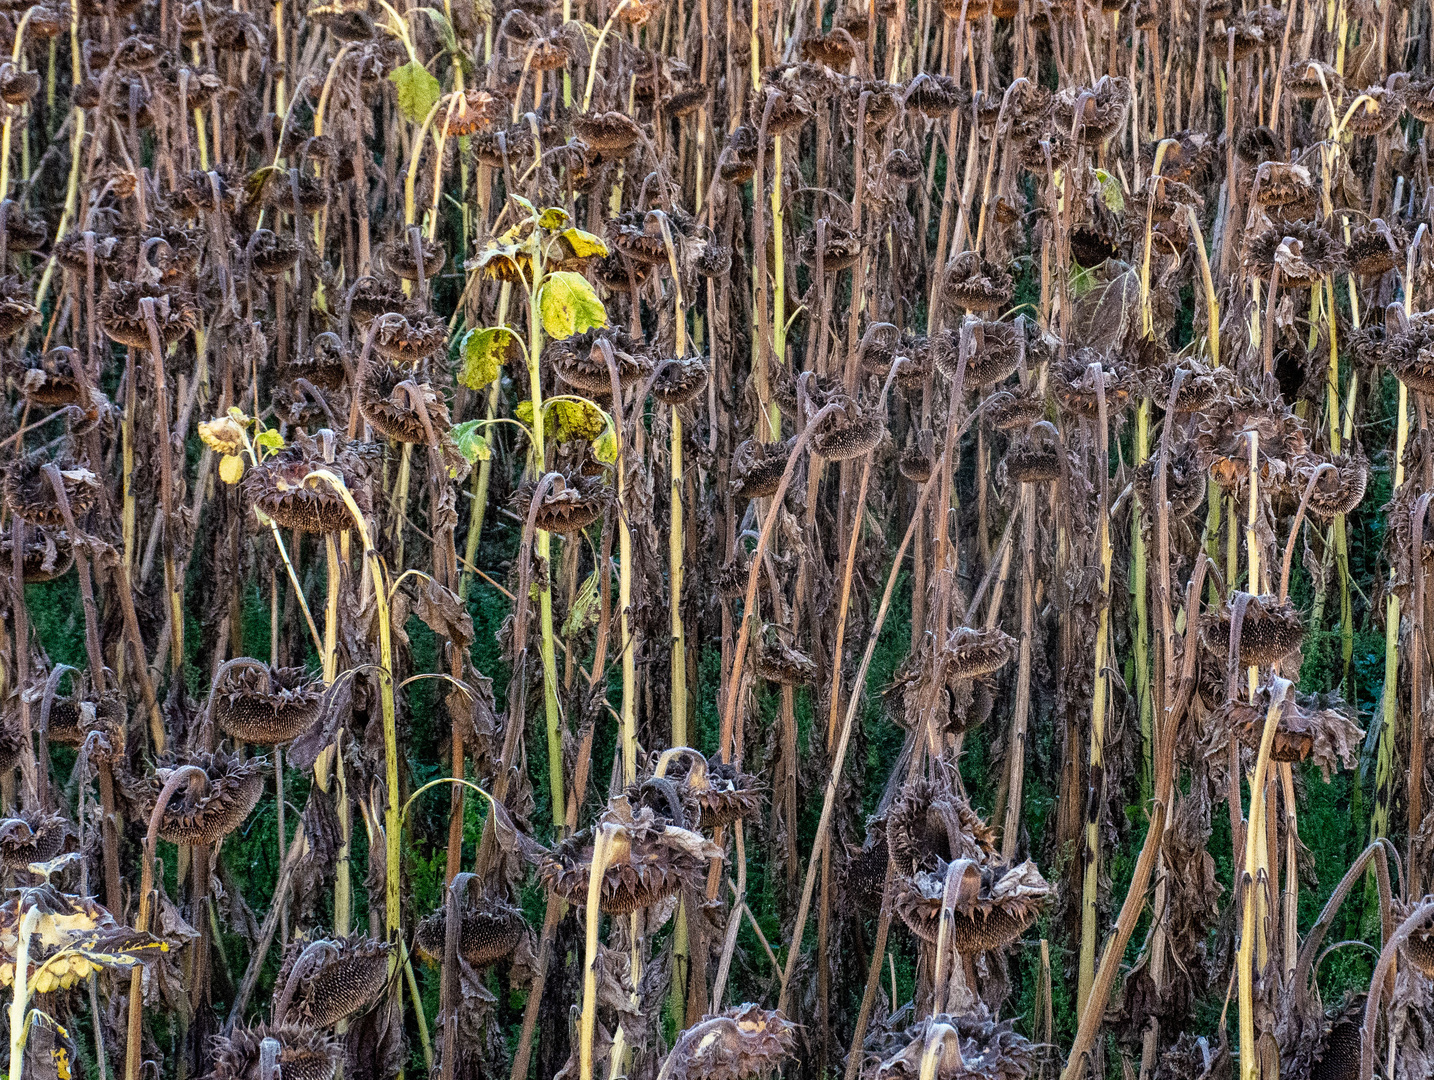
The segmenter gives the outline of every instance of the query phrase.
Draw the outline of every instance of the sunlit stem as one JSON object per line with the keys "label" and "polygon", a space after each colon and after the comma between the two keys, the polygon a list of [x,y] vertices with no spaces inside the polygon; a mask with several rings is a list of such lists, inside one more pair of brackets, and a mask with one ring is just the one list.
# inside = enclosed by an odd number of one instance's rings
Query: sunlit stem
{"label": "sunlit stem", "polygon": [[[1255,892],[1264,887],[1262,879],[1268,878],[1267,853],[1264,849],[1266,802],[1265,780],[1278,721],[1290,683],[1275,675],[1271,690],[1271,703],[1266,713],[1255,769],[1250,781],[1250,810],[1245,835],[1243,874],[1237,890],[1241,921],[1236,960],[1238,987],[1240,1066],[1240,1080],[1260,1080],[1260,1054],[1256,1045],[1254,1007],[1254,969],[1258,908]],[[1239,784],[1239,777],[1231,776],[1229,783]]]}
{"label": "sunlit stem", "polygon": [[599,33],[593,46],[581,109],[583,113],[587,112],[590,106],[596,74],[596,69],[603,44],[620,12],[629,4],[632,0],[620,0]]}
{"label": "sunlit stem", "polygon": [[[10,158],[12,141],[13,115],[7,115],[0,130],[0,201],[9,197]],[[30,18],[36,7],[32,6],[27,8],[16,30],[13,44],[11,61],[23,71],[22,52],[24,41],[24,33]]]}
{"label": "sunlit stem", "polygon": [[594,1080],[593,1044],[596,1029],[597,993],[596,963],[601,912],[600,907],[602,885],[614,841],[621,827],[612,823],[606,823],[595,832],[585,911],[586,923],[582,1008],[580,1026],[580,1044],[579,1048],[580,1080]]}
{"label": "sunlit stem", "polygon": [[[551,584],[551,533],[537,529],[535,539],[540,569],[537,583],[550,791],[554,828],[562,830],[565,819],[565,805],[561,734],[561,720],[557,696],[557,679]],[[538,307],[538,295],[544,275],[543,254],[540,247],[534,254],[528,306],[529,336],[527,358],[530,397],[532,405],[532,449],[535,474],[542,475],[545,465],[545,421],[539,362],[542,350],[542,327]]]}
{"label": "sunlit stem", "polygon": [[32,905],[26,909],[18,930],[18,941],[15,959],[15,970],[12,1000],[9,1011],[10,1040],[9,1077],[13,1080],[21,1080],[27,1028],[26,1015],[30,995],[28,983],[28,970],[31,939],[42,913],[40,906]]}
{"label": "sunlit stem", "polygon": [[401,869],[399,786],[399,759],[393,677],[393,659],[389,585],[383,562],[373,545],[369,528],[352,494],[339,476],[331,471],[321,469],[310,473],[303,482],[326,482],[343,500],[349,510],[363,546],[364,554],[373,576],[373,594],[378,621],[378,639],[380,654],[378,674],[384,734],[387,795],[385,810],[386,874],[385,907],[387,940],[399,940],[401,928],[400,867]]}

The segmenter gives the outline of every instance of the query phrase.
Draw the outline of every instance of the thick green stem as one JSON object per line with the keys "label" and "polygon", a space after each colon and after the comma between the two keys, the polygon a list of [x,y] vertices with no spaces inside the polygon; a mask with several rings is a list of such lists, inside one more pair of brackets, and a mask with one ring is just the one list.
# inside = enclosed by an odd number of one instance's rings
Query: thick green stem
{"label": "thick green stem", "polygon": [[[558,698],[551,584],[551,533],[539,529],[536,533],[536,546],[540,570],[537,585],[541,640],[540,652],[542,665],[552,819],[555,829],[561,830],[565,821],[561,726]],[[542,475],[545,459],[545,426],[539,360],[542,349],[542,327],[538,312],[537,292],[543,276],[540,253],[534,258],[534,273],[529,300],[529,318],[528,366],[530,395],[532,406],[532,443],[535,475]]]}

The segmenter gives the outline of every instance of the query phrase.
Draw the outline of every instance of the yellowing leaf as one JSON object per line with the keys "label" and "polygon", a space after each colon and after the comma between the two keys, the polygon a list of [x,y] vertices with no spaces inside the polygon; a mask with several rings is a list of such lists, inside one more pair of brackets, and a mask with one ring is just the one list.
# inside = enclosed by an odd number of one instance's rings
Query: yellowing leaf
{"label": "yellowing leaf", "polygon": [[219,477],[225,484],[233,485],[240,480],[244,471],[243,459],[237,455],[227,454],[221,458],[219,465]]}
{"label": "yellowing leaf", "polygon": [[1123,213],[1125,206],[1124,193],[1118,178],[1104,170],[1097,170],[1096,175],[1101,187],[1102,198],[1109,210],[1115,213]]}
{"label": "yellowing leaf", "polygon": [[560,235],[572,249],[573,257],[581,259],[595,257],[605,257],[609,254],[609,250],[605,242],[598,236],[575,227],[571,227],[564,230]]}
{"label": "yellowing leaf", "polygon": [[284,441],[277,429],[269,428],[261,431],[255,436],[255,441],[258,445],[271,452],[276,452],[284,448]]}
{"label": "yellowing leaf", "polygon": [[396,85],[399,110],[413,123],[422,123],[438,99],[441,89],[439,82],[424,66],[415,60],[392,71],[388,78]]}
{"label": "yellowing leaf", "polygon": [[598,595],[599,573],[595,570],[588,575],[571,605],[561,629],[562,637],[568,638],[589,627],[597,625],[599,593]]}
{"label": "yellowing leaf", "polygon": [[560,207],[550,207],[543,210],[538,222],[542,228],[552,231],[556,231],[562,228],[570,219],[566,211]]}
{"label": "yellowing leaf", "polygon": [[579,274],[569,271],[558,271],[548,275],[540,289],[539,306],[544,328],[551,338],[560,340],[590,329],[608,325],[605,309],[587,280]]}
{"label": "yellowing leaf", "polygon": [[592,443],[592,449],[595,458],[602,463],[611,465],[616,463],[618,455],[618,445],[615,431],[610,423],[601,434]]}
{"label": "yellowing leaf", "polygon": [[590,442],[599,437],[609,425],[606,413],[594,404],[586,400],[558,400],[551,403],[555,423],[554,438],[560,442],[578,440]]}
{"label": "yellowing leaf", "polygon": [[485,437],[479,433],[483,421],[473,420],[454,425],[451,431],[452,438],[459,451],[470,464],[476,461],[490,459],[492,455],[491,449]]}
{"label": "yellowing leaf", "polygon": [[483,329],[474,329],[465,334],[460,347],[462,367],[458,376],[459,382],[471,389],[478,390],[490,385],[498,376],[512,341],[516,336],[509,328],[500,326]]}
{"label": "yellowing leaf", "polygon": [[533,423],[534,413],[531,399],[523,399],[516,404],[514,411],[515,417],[524,424],[531,427]]}

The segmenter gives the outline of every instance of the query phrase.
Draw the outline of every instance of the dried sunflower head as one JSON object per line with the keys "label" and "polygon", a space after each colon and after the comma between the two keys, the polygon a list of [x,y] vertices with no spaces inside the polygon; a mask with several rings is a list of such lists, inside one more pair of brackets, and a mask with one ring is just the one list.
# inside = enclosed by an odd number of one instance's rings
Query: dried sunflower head
{"label": "dried sunflower head", "polygon": [[406,314],[390,313],[380,317],[377,330],[373,336],[373,352],[395,363],[413,365],[442,353],[449,343],[446,323],[440,318],[411,311]]}
{"label": "dried sunflower head", "polygon": [[1290,287],[1311,286],[1320,281],[1325,275],[1335,273],[1343,266],[1344,246],[1317,223],[1298,221],[1268,228],[1253,238],[1246,248],[1244,264],[1251,273],[1267,281],[1275,268],[1279,268],[1279,282]]}
{"label": "dried sunflower head", "polygon": [[663,100],[662,108],[668,115],[681,119],[686,119],[695,115],[707,104],[711,91],[707,84],[698,84],[680,89],[676,89]]}
{"label": "dried sunflower head", "polygon": [[40,316],[40,309],[32,302],[33,294],[28,286],[12,275],[0,278],[0,340],[12,339]]}
{"label": "dried sunflower head", "polygon": [[228,1035],[215,1036],[210,1044],[211,1080],[267,1080],[261,1077],[262,1043],[271,1038],[278,1042],[279,1080],[332,1080],[342,1053],[342,1044],[320,1031],[297,1025],[270,1026],[261,1024],[253,1027],[237,1027]]}
{"label": "dried sunflower head", "polygon": [[1343,107],[1343,128],[1357,136],[1375,136],[1386,132],[1398,122],[1404,108],[1403,94],[1382,85],[1374,85],[1363,90],[1347,105]]}
{"label": "dried sunflower head", "polygon": [[1061,478],[1064,464],[1065,450],[1052,426],[1047,423],[1036,423],[1021,435],[1013,436],[1008,446],[1003,464],[1010,479],[1019,483],[1044,484],[1058,482]]}
{"label": "dried sunflower head", "polygon": [[1309,1080],[1359,1080],[1362,1044],[1362,1026],[1365,1006],[1363,997],[1356,997],[1343,1009],[1327,1020],[1327,1030],[1322,1033],[1322,1040],[1310,1067]]}
{"label": "dried sunflower head", "polygon": [[391,279],[366,276],[357,280],[347,293],[346,302],[349,315],[357,326],[365,327],[374,319],[390,313],[400,314],[408,309],[409,301],[398,282]]}
{"label": "dried sunflower head", "polygon": [[867,325],[857,348],[857,360],[863,371],[881,378],[885,378],[896,358],[901,341],[901,332],[893,323],[874,321]]}
{"label": "dried sunflower head", "polygon": [[610,396],[612,392],[612,379],[605,352],[610,349],[617,368],[619,387],[626,389],[647,378],[652,370],[653,360],[649,352],[619,327],[608,327],[586,331],[561,340],[550,342],[543,352],[543,361],[550,365],[563,382],[581,392],[598,397]]}
{"label": "dried sunflower head", "polygon": [[674,1080],[756,1080],[771,1073],[794,1052],[796,1025],[788,1021],[781,1012],[767,1010],[749,1003],[730,1008],[718,1015],[709,1015],[680,1034],[663,1067],[663,1075]]}
{"label": "dried sunflower head", "polygon": [[17,64],[7,61],[0,64],[0,100],[10,105],[23,105],[32,100],[38,92],[41,84],[39,72],[24,71]]}
{"label": "dried sunflower head", "polygon": [[290,236],[279,237],[269,229],[256,229],[245,247],[246,258],[252,268],[267,277],[274,277],[292,270],[300,254],[299,244]]}
{"label": "dried sunflower head", "polygon": [[309,729],[320,718],[325,686],[322,679],[311,676],[301,667],[272,668],[255,659],[236,664],[226,664],[213,690],[213,717],[222,730],[238,742],[267,745],[285,744]]}
{"label": "dried sunflower head", "polygon": [[994,859],[982,864],[967,862],[967,883],[959,890],[952,911],[942,913],[946,889],[947,866],[943,864],[935,871],[918,871],[909,876],[903,874],[895,879],[894,908],[910,930],[925,942],[936,942],[943,917],[950,919],[950,939],[955,950],[965,956],[1003,949],[1013,943],[1031,925],[1054,890],[1030,860],[1015,866]]}
{"label": "dried sunflower head", "polygon": [[[408,237],[399,237],[380,246],[376,254],[380,261],[392,273],[403,280],[418,281],[420,272],[419,259],[415,257],[414,245]],[[423,279],[431,281],[441,272],[446,260],[446,250],[441,242],[424,238],[419,241],[422,273]]]}
{"label": "dried sunflower head", "polygon": [[616,250],[636,264],[646,267],[665,266],[669,260],[667,248],[660,221],[656,216],[634,210],[621,213],[609,219],[605,232]]}
{"label": "dried sunflower head", "polygon": [[300,432],[280,451],[246,471],[241,489],[248,502],[286,529],[323,534],[340,533],[355,526],[351,514],[340,495],[323,480],[304,481],[315,470],[328,470],[340,476],[363,512],[370,510],[370,466],[378,448],[369,444],[351,443],[327,428],[312,437]]}
{"label": "dried sunflower head", "polygon": [[[460,957],[476,968],[486,967],[510,957],[519,946],[527,930],[521,911],[499,900],[487,897],[475,902],[461,904],[458,949]],[[443,963],[446,945],[447,909],[444,905],[420,922],[415,935],[415,948],[424,959],[432,963]]]}
{"label": "dried sunflower head", "polygon": [[[1270,46],[1279,47],[1285,20],[1285,13],[1272,7],[1266,6],[1234,16],[1227,21],[1227,29],[1234,31],[1233,46],[1235,60],[1239,61],[1249,57]],[[1216,28],[1208,21],[1206,26],[1218,55],[1224,57],[1228,54],[1229,42],[1225,30]]]}
{"label": "dried sunflower head", "polygon": [[27,354],[6,363],[0,369],[16,379],[21,393],[27,400],[35,404],[55,407],[82,403],[87,387],[76,374],[77,369],[83,371],[75,362],[78,354],[68,346],[58,346],[38,355]]}
{"label": "dried sunflower head", "polygon": [[964,858],[980,861],[994,857],[996,834],[979,816],[966,798],[955,791],[945,779],[916,778],[905,784],[886,815],[885,845],[898,873],[909,876],[920,871],[938,871],[952,860]]}
{"label": "dried sunflower head", "polygon": [[301,354],[287,356],[282,372],[289,379],[304,379],[317,389],[330,392],[339,390],[347,380],[349,358],[348,351],[340,337],[329,330],[316,336],[308,350]]}
{"label": "dried sunflower head", "polygon": [[995,1021],[984,1004],[977,1003],[971,1011],[958,1015],[937,1013],[910,1028],[902,1036],[905,1046],[863,1073],[863,1080],[1024,1080],[1034,1072],[1037,1061],[1036,1047],[1015,1031],[1013,1021]]}
{"label": "dried sunflower head", "polygon": [[1183,414],[1201,414],[1217,400],[1230,392],[1236,378],[1230,367],[1212,366],[1195,357],[1186,357],[1167,364],[1159,370],[1154,390],[1157,403],[1169,404],[1169,393],[1177,373],[1183,373],[1174,403],[1174,411]]}
{"label": "dried sunflower head", "polygon": [[694,761],[684,779],[684,792],[693,798],[700,812],[699,823],[703,830],[714,830],[738,820],[754,817],[760,809],[762,785],[758,777],[742,771],[739,764],[704,759],[704,765],[700,769]]}
{"label": "dried sunflower head", "polygon": [[[1320,768],[1327,783],[1335,769],[1351,770],[1357,765],[1359,752],[1365,734],[1338,697],[1292,694],[1288,695],[1281,708],[1271,748],[1271,760],[1288,763],[1310,761]],[[1234,735],[1249,749],[1258,750],[1271,700],[1270,684],[1263,683],[1250,701],[1227,701],[1220,711],[1221,729]],[[1221,739],[1221,748],[1212,748],[1212,753],[1223,751],[1229,743]]]}
{"label": "dried sunflower head", "polygon": [[1076,139],[1088,146],[1099,146],[1116,134],[1124,125],[1129,111],[1132,94],[1130,82],[1126,77],[1105,75],[1092,88],[1068,87],[1058,90],[1053,99],[1053,117],[1058,130],[1065,135],[1074,131]]}
{"label": "dried sunflower head", "polygon": [[685,887],[703,889],[709,860],[722,857],[722,850],[699,834],[659,820],[650,806],[633,809],[624,796],[613,800],[596,824],[557,845],[544,857],[539,872],[544,883],[569,902],[582,908],[587,903],[596,829],[607,829],[614,833],[608,862],[603,872],[599,896],[600,908],[608,914],[625,914],[655,904]]}
{"label": "dried sunflower head", "polygon": [[[1393,329],[1387,325],[1383,332],[1384,348],[1372,350],[1375,354],[1371,359],[1387,363],[1395,375],[1411,389],[1421,393],[1434,393],[1434,313],[1421,312],[1406,320],[1401,314]],[[1373,336],[1378,334],[1378,324],[1371,324],[1370,331]]]}
{"label": "dried sunflower head", "polygon": [[1376,277],[1389,271],[1403,268],[1409,243],[1407,232],[1396,219],[1391,226],[1378,217],[1351,230],[1346,251],[1346,258],[1349,268],[1355,273],[1367,276]]}
{"label": "dried sunflower head", "polygon": [[241,825],[257,803],[263,790],[267,759],[260,757],[242,759],[236,754],[217,751],[212,753],[198,752],[180,761],[161,766],[145,785],[141,798],[147,795],[149,804],[154,804],[169,773],[177,765],[194,765],[205,771],[207,783],[192,781],[172,797],[162,814],[159,837],[169,842],[194,846],[217,843]]}
{"label": "dried sunflower head", "polygon": [[370,425],[385,436],[399,442],[421,444],[429,442],[430,431],[440,441],[451,426],[447,406],[434,388],[409,365],[374,355],[366,366],[360,381],[359,398],[361,412]]}
{"label": "dried sunflower head", "polygon": [[823,422],[821,428],[811,439],[811,449],[814,454],[828,460],[847,460],[864,456],[876,448],[887,436],[885,417],[874,410],[864,411],[850,400],[842,413],[829,415]]}
{"label": "dried sunflower head", "polygon": [[991,396],[982,414],[997,430],[1024,432],[1028,427],[1044,418],[1046,409],[1046,399],[1033,388]]}
{"label": "dried sunflower head", "polygon": [[615,158],[624,156],[633,150],[644,135],[642,127],[632,118],[621,112],[610,111],[586,114],[573,120],[574,130],[578,137],[591,148],[607,156]]}
{"label": "dried sunflower head", "polygon": [[667,358],[659,367],[652,384],[652,395],[662,403],[672,407],[689,404],[697,399],[708,386],[709,372],[706,360],[700,356]]}
{"label": "dried sunflower head", "polygon": [[964,350],[967,354],[963,386],[979,391],[1002,383],[1017,371],[1024,356],[1026,342],[1023,324],[983,320],[967,314],[959,333],[939,335],[933,339],[933,354],[937,367],[948,380],[954,380],[958,370],[960,354]]}
{"label": "dried sunflower head", "polygon": [[447,136],[471,136],[490,128],[502,119],[506,111],[503,99],[486,89],[476,87],[462,91],[455,91],[441,108],[439,114],[443,119]]}
{"label": "dried sunflower head", "polygon": [[181,293],[150,284],[129,282],[112,282],[105,287],[99,302],[97,316],[106,335],[120,344],[140,349],[150,349],[152,345],[146,308],[152,304],[161,346],[168,347],[178,342],[197,325],[198,313],[190,300]]}
{"label": "dried sunflower head", "polygon": [[1292,62],[1285,68],[1283,77],[1284,85],[1293,98],[1302,101],[1312,101],[1322,99],[1327,92],[1337,102],[1343,97],[1343,79],[1336,68],[1320,60],[1312,59]]}
{"label": "dried sunflower head", "polygon": [[1257,166],[1253,199],[1269,213],[1282,220],[1286,220],[1317,217],[1319,210],[1318,191],[1306,166],[1275,160],[1265,160]]}
{"label": "dried sunflower head", "polygon": [[1072,259],[1083,268],[1095,268],[1120,254],[1119,236],[1113,224],[1100,215],[1075,223],[1069,231],[1068,236]]}
{"label": "dried sunflower head", "polygon": [[[1051,373],[1056,397],[1063,410],[1088,419],[1098,419],[1100,414],[1100,395],[1104,395],[1106,416],[1112,417],[1124,409],[1129,400],[1131,390],[1127,368],[1115,358],[1106,356],[1091,348],[1085,347],[1076,350],[1063,361],[1055,364]],[[1095,365],[1099,365],[1099,376]]]}
{"label": "dried sunflower head", "polygon": [[[576,475],[565,477],[561,475],[549,485],[541,505],[536,508],[535,527],[541,531],[570,535],[579,532],[601,517],[611,498],[611,490],[602,478]],[[514,502],[520,515],[526,520],[537,492],[538,483],[530,481],[519,488],[514,496]]]}
{"label": "dried sunflower head", "polygon": [[1369,468],[1367,458],[1357,449],[1352,453],[1339,455],[1328,461],[1308,456],[1296,461],[1293,473],[1296,490],[1302,495],[1311,479],[1323,464],[1333,465],[1333,469],[1324,469],[1315,480],[1307,511],[1319,521],[1329,521],[1337,515],[1352,513],[1363,500],[1366,491]]}
{"label": "dried sunflower head", "polygon": [[1008,272],[983,258],[976,251],[966,251],[955,256],[946,266],[944,294],[947,302],[975,313],[987,313],[1006,308],[1014,294],[1013,280]]}
{"label": "dried sunflower head", "polygon": [[533,136],[531,128],[524,123],[480,131],[471,137],[471,146],[479,162],[499,170],[509,163],[515,163],[521,159],[531,156],[533,151]]}
{"label": "dried sunflower head", "polygon": [[798,242],[798,255],[803,264],[816,270],[819,258],[824,272],[835,273],[854,266],[860,257],[862,249],[860,238],[851,230],[825,218],[822,228],[822,235],[820,241],[815,226],[810,233],[803,233]]}
{"label": "dried sunflower head", "polygon": [[[32,527],[25,531],[22,576],[26,584],[40,583],[62,577],[74,563],[73,547],[64,529]],[[0,537],[0,573],[11,573],[13,565],[13,537],[7,529]]]}
{"label": "dried sunflower head", "polygon": [[[5,468],[0,486],[3,491],[5,506],[15,515],[31,525],[53,528],[65,526],[65,518],[51,481],[44,471],[50,460],[42,449],[18,459]],[[90,509],[101,488],[100,480],[86,468],[62,462],[56,462],[71,512],[75,518],[80,518]]]}
{"label": "dried sunflower head", "polygon": [[1266,161],[1277,157],[1281,152],[1281,144],[1271,129],[1266,124],[1244,128],[1236,138],[1236,153],[1240,160],[1249,166],[1257,166]]}
{"label": "dried sunflower head", "polygon": [[718,159],[718,172],[723,181],[734,186],[739,186],[751,180],[755,174],[756,159],[759,146],[757,129],[753,126],[744,124],[734,128]]}
{"label": "dried sunflower head", "polygon": [[31,864],[48,862],[60,854],[71,831],[68,821],[62,814],[50,814],[33,811],[23,811],[18,816],[0,821],[0,864],[12,871],[26,870]]}
{"label": "dried sunflower head", "polygon": [[971,95],[952,78],[944,75],[922,73],[913,78],[907,85],[903,95],[903,102],[907,107],[915,110],[932,119],[947,117],[957,109],[969,104]]}
{"label": "dried sunflower head", "polygon": [[739,444],[734,454],[731,468],[732,490],[739,498],[750,499],[769,497],[777,492],[790,454],[790,443],[783,441],[767,443],[749,439]]}
{"label": "dried sunflower head", "polygon": [[48,227],[41,216],[27,212],[17,201],[5,200],[3,220],[6,246],[9,250],[19,252],[36,251],[44,245],[48,234]]}
{"label": "dried sunflower head", "polygon": [[1143,223],[1147,218],[1154,223],[1172,222],[1183,207],[1201,208],[1202,200],[1187,184],[1166,175],[1151,178],[1130,194],[1127,200],[1127,220]]}
{"label": "dried sunflower head", "polygon": [[[117,747],[122,747],[128,716],[124,701],[115,692],[107,692],[96,701],[89,698],[93,695],[78,692],[70,697],[57,697],[53,700],[49,717],[48,736],[50,742],[79,747],[90,741],[89,755],[93,760],[97,754],[109,754]],[[91,736],[97,733],[102,739],[92,741]],[[107,748],[97,744],[102,740],[108,744]]]}
{"label": "dried sunflower head", "polygon": [[287,951],[275,985],[286,992],[291,978],[294,983],[292,998],[286,1001],[285,1020],[291,1018],[305,1028],[323,1030],[372,1007],[389,982],[389,966],[396,946],[356,933],[347,937],[314,941],[295,940]]}
{"label": "dried sunflower head", "polygon": [[814,110],[804,95],[794,89],[788,89],[768,84],[763,91],[752,96],[748,122],[760,131],[765,120],[765,130],[768,137],[796,134],[813,117]]}
{"label": "dried sunflower head", "polygon": [[[1241,667],[1263,667],[1275,663],[1299,648],[1303,638],[1304,628],[1299,612],[1289,600],[1280,601],[1272,595],[1254,596],[1244,593],[1246,605],[1239,642],[1238,660]],[[1228,654],[1231,640],[1233,611],[1241,594],[1232,592],[1229,605],[1207,615],[1201,625],[1201,635],[1206,648],[1221,656]]]}
{"label": "dried sunflower head", "polygon": [[898,459],[898,469],[902,476],[914,483],[923,484],[929,480],[935,468],[936,458],[934,443],[934,434],[931,429],[924,429],[917,433],[914,441],[904,448]]}
{"label": "dried sunflower head", "polygon": [[817,673],[815,664],[812,659],[788,643],[782,634],[773,633],[764,636],[756,655],[755,667],[761,677],[776,684],[793,686],[810,684],[815,678]]}
{"label": "dried sunflower head", "polygon": [[[1208,474],[1191,445],[1173,446],[1169,465],[1166,471],[1166,498],[1169,505],[1171,521],[1179,521],[1191,515],[1206,499]],[[1143,517],[1148,523],[1156,519],[1156,472],[1162,454],[1158,451],[1136,468],[1133,480],[1135,492],[1140,501]]]}
{"label": "dried sunflower head", "polygon": [[846,69],[861,52],[861,48],[848,30],[837,25],[828,33],[816,33],[803,40],[801,48],[802,56],[806,59],[836,69]]}
{"label": "dried sunflower head", "polygon": [[1423,75],[1410,80],[1404,88],[1404,105],[1411,115],[1425,124],[1434,122],[1434,75]]}

